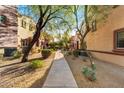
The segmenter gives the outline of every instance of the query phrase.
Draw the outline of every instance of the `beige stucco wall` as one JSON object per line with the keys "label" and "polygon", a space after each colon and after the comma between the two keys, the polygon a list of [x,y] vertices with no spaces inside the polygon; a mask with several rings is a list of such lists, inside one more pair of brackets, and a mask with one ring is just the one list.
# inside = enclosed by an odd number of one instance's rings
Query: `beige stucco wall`
{"label": "beige stucco wall", "polygon": [[97,58],[98,59],[103,60],[103,61],[116,64],[120,66],[124,66],[124,56],[115,55],[102,53],[92,52],[93,56]]}
{"label": "beige stucco wall", "polygon": [[0,54],[4,54],[4,48],[0,48]]}
{"label": "beige stucco wall", "polygon": [[[25,39],[29,37],[32,37],[34,32],[35,32],[35,29],[32,30],[34,31],[30,31],[29,28],[30,23],[32,20],[33,25],[35,25],[35,24],[32,19],[26,16],[19,16],[18,19],[18,45],[21,45],[21,39]],[[22,19],[25,19],[26,23],[26,28],[21,27]],[[34,26],[34,27],[35,27],[36,26]]]}
{"label": "beige stucco wall", "polygon": [[[116,8],[112,10],[112,11],[109,15],[108,19],[107,19],[106,23],[105,23],[101,25],[97,28],[97,31],[88,33],[88,34],[86,38],[87,45],[87,49],[90,50],[105,51],[112,52],[113,48],[113,38],[114,30],[122,28],[124,28],[124,6],[120,6]],[[94,55],[98,58],[102,60],[109,61],[107,62],[112,62],[117,64],[122,65],[124,66],[124,56],[114,55],[109,54],[97,53],[93,52]]]}

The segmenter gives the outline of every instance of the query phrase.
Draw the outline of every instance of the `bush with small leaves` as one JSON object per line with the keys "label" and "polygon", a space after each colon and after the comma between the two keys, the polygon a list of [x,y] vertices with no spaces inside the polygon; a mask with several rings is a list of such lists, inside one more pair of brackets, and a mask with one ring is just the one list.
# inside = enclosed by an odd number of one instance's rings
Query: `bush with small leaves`
{"label": "bush with small leaves", "polygon": [[13,58],[16,59],[21,57],[21,52],[17,51],[14,51],[13,54]]}
{"label": "bush with small leaves", "polygon": [[48,58],[52,52],[51,49],[44,49],[42,50],[41,51],[42,57],[44,58]]}
{"label": "bush with small leaves", "polygon": [[95,70],[96,70],[96,65],[94,64],[92,64],[92,69]]}
{"label": "bush with small leaves", "polygon": [[40,60],[33,60],[30,65],[31,68],[35,69],[43,67],[43,64],[44,62]]}
{"label": "bush with small leaves", "polygon": [[83,67],[82,72],[84,75],[84,76],[88,78],[89,80],[94,81],[96,80],[96,74],[95,70],[90,69],[92,68],[87,67]]}

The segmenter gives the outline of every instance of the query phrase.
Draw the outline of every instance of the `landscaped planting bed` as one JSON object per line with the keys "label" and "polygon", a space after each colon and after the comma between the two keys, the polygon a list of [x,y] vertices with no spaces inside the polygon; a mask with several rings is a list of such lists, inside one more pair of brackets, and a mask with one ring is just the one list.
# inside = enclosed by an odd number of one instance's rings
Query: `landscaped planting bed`
{"label": "landscaped planting bed", "polygon": [[86,78],[84,74],[82,74],[82,68],[86,66],[89,67],[91,66],[89,60],[86,60],[86,62],[82,60],[78,57],[74,57],[73,55],[72,55],[65,56],[66,59],[69,65],[74,76],[77,83],[78,87],[83,88],[89,88],[96,87],[94,88],[104,87],[102,88],[107,87],[105,88],[113,87],[111,88],[116,87],[124,87],[124,67],[121,67],[117,65],[107,62],[106,62],[99,60],[94,59],[94,60],[96,67],[96,80],[94,81],[90,81],[90,80]]}
{"label": "landscaped planting bed", "polygon": [[[48,58],[44,59],[40,59],[34,58],[36,59],[32,61],[32,59],[30,62],[20,63],[16,63],[16,62],[12,64],[9,64],[9,66],[3,65],[0,66],[0,87],[2,88],[6,88],[10,87],[8,88],[15,87],[21,88],[36,87],[42,87],[43,84],[46,78],[50,68],[53,60],[54,58],[55,53],[52,53]],[[40,60],[42,60],[41,62],[40,64]],[[38,63],[38,64],[36,63],[37,61]],[[32,68],[33,67],[35,68]]]}

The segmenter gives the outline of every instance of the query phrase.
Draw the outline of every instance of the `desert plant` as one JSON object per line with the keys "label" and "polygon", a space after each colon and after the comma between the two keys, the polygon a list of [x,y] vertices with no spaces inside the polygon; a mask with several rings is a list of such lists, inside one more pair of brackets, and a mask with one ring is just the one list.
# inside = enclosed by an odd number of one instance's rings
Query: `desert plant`
{"label": "desert plant", "polygon": [[43,58],[45,58],[49,57],[51,53],[51,49],[43,49],[41,52]]}
{"label": "desert plant", "polygon": [[94,81],[96,80],[96,71],[88,67],[83,67],[82,72],[84,75],[84,76],[88,78],[89,80]]}
{"label": "desert plant", "polygon": [[43,64],[44,62],[40,60],[33,60],[30,65],[31,68],[35,69],[43,67]]}
{"label": "desert plant", "polygon": [[13,58],[16,59],[21,57],[21,52],[17,51],[14,51],[13,54]]}
{"label": "desert plant", "polygon": [[96,70],[96,65],[94,64],[92,64],[92,69],[95,70]]}

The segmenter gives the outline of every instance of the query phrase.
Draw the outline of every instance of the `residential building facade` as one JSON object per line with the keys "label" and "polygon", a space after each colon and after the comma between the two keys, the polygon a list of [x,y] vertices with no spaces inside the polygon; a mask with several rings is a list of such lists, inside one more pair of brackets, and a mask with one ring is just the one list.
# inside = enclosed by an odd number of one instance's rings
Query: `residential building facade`
{"label": "residential building facade", "polygon": [[112,9],[111,12],[108,17],[105,23],[100,24],[97,26],[97,30],[95,31],[90,31],[86,37],[85,39],[87,46],[87,50],[88,50],[92,53],[95,58],[108,62],[109,62],[120,65],[120,66],[124,66],[124,11],[123,13],[124,9],[124,6],[119,6],[117,7]]}
{"label": "residential building facade", "polygon": [[78,32],[76,32],[76,35],[71,37],[70,40],[71,41],[70,44],[70,49],[72,50],[76,49],[80,49],[80,41],[79,36],[80,36]]}
{"label": "residential building facade", "polygon": [[[18,49],[23,52],[24,52],[28,45],[31,41],[33,37],[34,33],[35,35],[35,29],[36,31],[35,26],[36,24],[35,23],[32,18],[31,18],[28,16],[26,16],[18,14]],[[32,51],[32,53],[34,49],[35,50],[37,48],[39,48],[41,43],[40,44],[40,40],[38,40],[36,44],[33,46]]]}
{"label": "residential building facade", "polygon": [[1,55],[2,53],[3,55],[5,51],[6,53],[4,54],[9,55],[11,54],[11,50],[15,49],[17,46],[17,8],[16,6],[6,5],[0,5],[0,51],[2,51]]}

